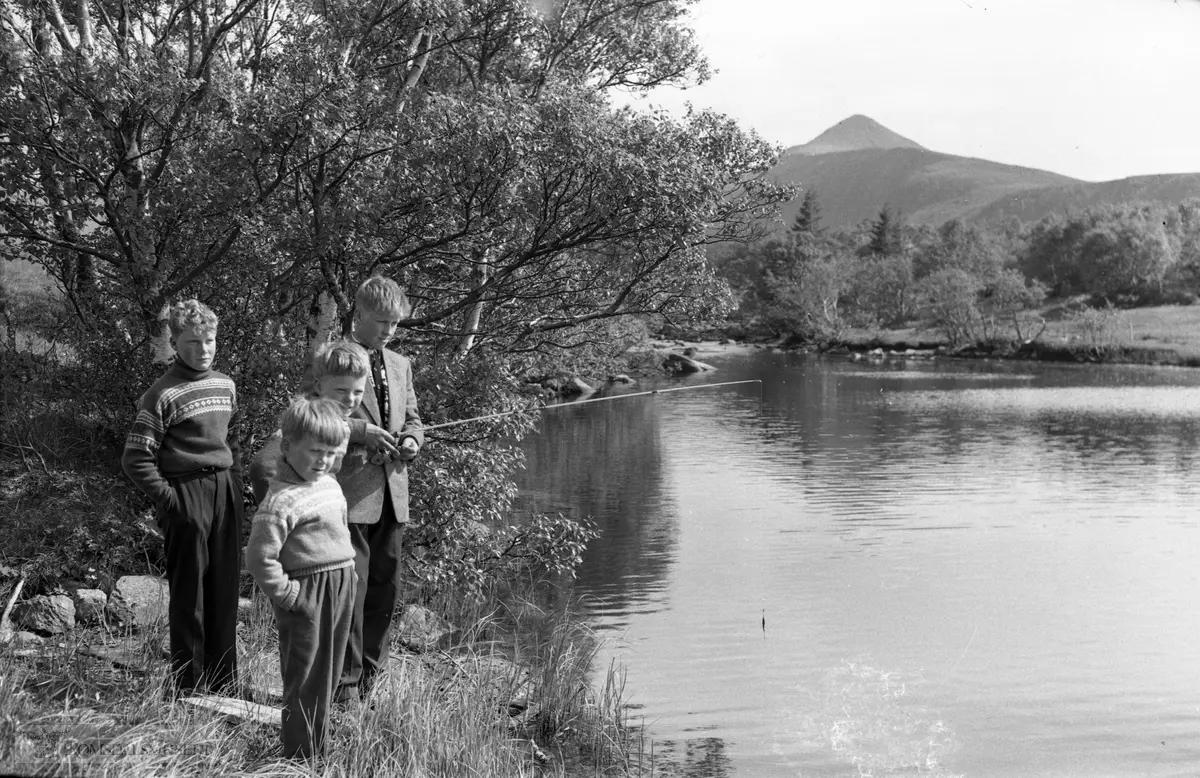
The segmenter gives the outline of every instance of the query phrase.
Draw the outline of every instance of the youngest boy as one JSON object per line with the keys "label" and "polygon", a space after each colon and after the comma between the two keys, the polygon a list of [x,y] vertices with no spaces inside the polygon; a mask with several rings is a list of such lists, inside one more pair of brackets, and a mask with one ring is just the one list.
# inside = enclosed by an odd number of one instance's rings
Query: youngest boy
{"label": "youngest boy", "polygon": [[283,691],[282,741],[284,758],[309,759],[322,753],[326,734],[330,703],[342,667],[350,629],[356,582],[353,548],[347,524],[347,507],[340,486],[330,474],[350,437],[343,406],[331,400],[296,398],[281,416],[280,460],[265,497],[254,518],[245,561],[259,587],[272,602],[278,627]]}
{"label": "youngest boy", "polygon": [[[368,353],[359,345],[346,339],[322,345],[315,353],[308,371],[313,377],[312,390],[307,396],[309,400],[318,398],[336,401],[342,406],[350,426],[350,439],[345,457],[334,469],[362,467],[367,458],[365,445],[367,421],[348,417],[362,402],[370,367]],[[280,452],[280,434],[277,430],[265,443],[250,465],[249,476],[256,501],[261,504],[266,494],[270,480],[274,477]]]}

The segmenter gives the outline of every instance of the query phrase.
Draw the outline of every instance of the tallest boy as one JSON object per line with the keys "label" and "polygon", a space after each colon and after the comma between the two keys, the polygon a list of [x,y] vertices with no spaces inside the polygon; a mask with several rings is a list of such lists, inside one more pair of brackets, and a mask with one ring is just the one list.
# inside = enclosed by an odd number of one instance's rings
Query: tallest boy
{"label": "tallest boy", "polygon": [[370,356],[371,371],[363,401],[351,414],[367,422],[367,448],[374,456],[361,465],[347,463],[337,477],[347,501],[349,529],[355,552],[355,569],[359,579],[344,667],[335,700],[345,703],[365,697],[388,658],[391,624],[398,596],[403,526],[409,519],[407,463],[415,457],[424,441],[409,360],[385,347],[395,335],[398,324],[412,311],[406,296],[396,282],[375,275],[363,283],[356,292],[351,338],[363,346]]}

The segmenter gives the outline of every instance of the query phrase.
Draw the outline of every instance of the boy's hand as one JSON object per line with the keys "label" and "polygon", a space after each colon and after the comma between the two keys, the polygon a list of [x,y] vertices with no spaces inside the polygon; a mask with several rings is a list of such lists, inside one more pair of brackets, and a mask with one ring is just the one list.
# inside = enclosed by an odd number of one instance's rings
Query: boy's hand
{"label": "boy's hand", "polygon": [[404,461],[410,461],[418,455],[419,447],[415,439],[410,436],[406,436],[400,444],[398,458]]}
{"label": "boy's hand", "polygon": [[381,454],[390,459],[398,453],[394,436],[386,430],[373,424],[368,423],[366,429],[366,445],[374,454]]}

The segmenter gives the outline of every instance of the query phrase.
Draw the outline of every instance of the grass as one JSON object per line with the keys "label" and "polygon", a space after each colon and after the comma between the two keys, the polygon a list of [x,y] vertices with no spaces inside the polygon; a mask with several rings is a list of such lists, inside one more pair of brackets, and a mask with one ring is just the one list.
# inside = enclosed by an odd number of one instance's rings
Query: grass
{"label": "grass", "polygon": [[[166,663],[161,650],[162,633],[114,635],[100,630],[77,633],[32,650],[0,646],[0,772],[22,775],[157,776],[167,775],[294,776],[357,776],[400,775],[422,778],[473,776],[511,777],[628,774],[630,741],[617,684],[611,679],[596,693],[587,681],[596,641],[584,625],[573,618],[549,618],[545,639],[520,650],[515,639],[505,645],[494,639],[500,623],[489,615],[463,632],[466,642],[426,655],[401,655],[375,690],[375,706],[336,716],[325,757],[312,764],[283,761],[277,728],[231,720],[164,697]],[[250,617],[239,625],[239,666],[243,679],[278,679],[277,646],[272,612],[260,595]],[[120,666],[89,655],[87,645],[104,641],[128,657]],[[508,658],[525,650],[538,652],[515,663]],[[266,702],[269,691],[259,688],[256,701]]]}

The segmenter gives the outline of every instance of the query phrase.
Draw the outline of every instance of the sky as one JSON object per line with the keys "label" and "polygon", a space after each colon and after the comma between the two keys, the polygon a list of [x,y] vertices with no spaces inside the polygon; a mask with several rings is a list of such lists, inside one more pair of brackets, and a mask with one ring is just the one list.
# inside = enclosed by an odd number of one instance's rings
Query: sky
{"label": "sky", "polygon": [[657,89],[646,99],[655,106],[681,110],[685,101],[726,114],[783,147],[803,144],[846,117],[861,113],[929,149],[1051,171],[1094,182],[1144,174],[1200,172],[1200,0],[698,0],[692,8],[691,25],[716,74],[705,84],[688,90]]}

